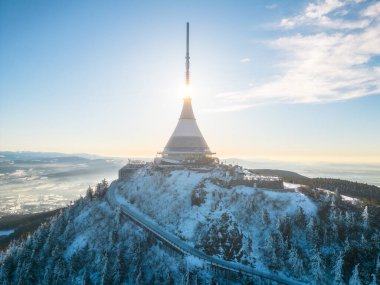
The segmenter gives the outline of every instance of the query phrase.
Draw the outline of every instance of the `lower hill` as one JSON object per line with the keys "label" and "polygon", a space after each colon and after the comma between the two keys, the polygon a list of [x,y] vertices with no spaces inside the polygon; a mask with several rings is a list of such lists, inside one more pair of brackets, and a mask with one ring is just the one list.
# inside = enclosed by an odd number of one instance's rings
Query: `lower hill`
{"label": "lower hill", "polygon": [[251,172],[259,175],[272,176],[277,176],[283,178],[285,181],[299,184],[313,188],[321,188],[337,192],[344,195],[348,195],[351,197],[358,198],[368,203],[372,204],[376,206],[380,206],[380,188],[376,186],[363,183],[353,182],[351,181],[333,178],[310,178],[299,174],[294,172],[282,170],[264,169],[252,169]]}
{"label": "lower hill", "polygon": [[27,236],[30,232],[34,232],[42,223],[47,222],[50,218],[58,213],[60,209],[50,211],[33,214],[24,214],[26,215],[19,214],[4,216],[0,218],[0,234],[2,231],[7,232],[7,235],[0,235],[0,250],[5,249],[12,240],[22,238]]}
{"label": "lower hill", "polygon": [[[23,241],[11,244],[1,255],[0,283],[9,284],[214,284],[251,284],[252,280],[247,276],[216,271],[199,259],[192,256],[183,256],[170,249],[154,235],[126,218],[121,208],[108,202],[109,195],[113,194],[120,205],[129,205],[146,218],[158,224],[162,230],[179,237],[182,242],[210,256],[236,264],[242,264],[271,276],[278,276],[287,280],[289,284],[297,282],[308,284],[338,284],[355,278],[366,284],[379,278],[380,264],[380,236],[379,225],[373,222],[372,212],[359,199],[346,199],[332,191],[303,187],[287,182],[284,189],[272,189],[258,188],[246,181],[253,174],[241,168],[222,165],[206,168],[163,169],[147,165],[123,180],[114,181],[111,185],[99,184],[95,192],[88,191],[87,196],[78,200],[73,204],[39,227],[36,232]],[[259,179],[264,173],[258,173],[255,178]]]}

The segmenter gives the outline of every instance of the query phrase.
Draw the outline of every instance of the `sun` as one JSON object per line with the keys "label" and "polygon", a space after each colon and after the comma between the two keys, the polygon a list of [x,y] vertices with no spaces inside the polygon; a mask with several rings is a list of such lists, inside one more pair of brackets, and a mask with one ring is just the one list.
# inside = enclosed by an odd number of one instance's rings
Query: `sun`
{"label": "sun", "polygon": [[180,96],[183,98],[193,97],[193,93],[192,86],[190,84],[188,85],[184,83],[181,87],[180,90]]}

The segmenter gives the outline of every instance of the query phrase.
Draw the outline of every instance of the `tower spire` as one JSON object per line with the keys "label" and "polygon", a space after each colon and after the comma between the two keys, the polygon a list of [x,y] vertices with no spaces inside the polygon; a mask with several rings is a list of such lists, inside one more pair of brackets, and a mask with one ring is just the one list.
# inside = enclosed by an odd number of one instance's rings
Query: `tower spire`
{"label": "tower spire", "polygon": [[189,86],[190,82],[190,74],[189,70],[190,66],[189,46],[189,22],[187,22],[187,27],[186,44],[186,77],[186,85]]}
{"label": "tower spire", "polygon": [[[187,94],[184,98],[182,112],[176,127],[165,147],[163,151],[159,153],[162,156],[155,159],[156,164],[172,165],[191,164],[200,165],[212,163],[218,161],[217,158],[213,157],[214,153],[212,153],[203,136],[198,126],[193,112],[189,90],[187,90]],[[190,74],[189,69],[190,65],[189,46],[189,21],[186,24],[186,76],[185,78],[186,86],[189,87],[190,81]]]}

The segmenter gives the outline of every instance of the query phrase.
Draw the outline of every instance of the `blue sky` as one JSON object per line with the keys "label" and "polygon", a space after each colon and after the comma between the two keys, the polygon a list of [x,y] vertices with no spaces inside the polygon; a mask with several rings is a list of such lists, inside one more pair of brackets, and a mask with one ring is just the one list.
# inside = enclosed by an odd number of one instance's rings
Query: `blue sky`
{"label": "blue sky", "polygon": [[181,109],[185,59],[185,22],[190,21],[190,35],[191,77],[193,104],[199,125],[212,150],[222,157],[263,158],[291,160],[312,160],[346,162],[380,162],[380,3],[376,1],[347,1],[330,0],[326,1],[101,1],[0,1],[0,149],[8,150],[60,151],[72,153],[83,152],[115,156],[152,156],[163,148],[175,126]]}

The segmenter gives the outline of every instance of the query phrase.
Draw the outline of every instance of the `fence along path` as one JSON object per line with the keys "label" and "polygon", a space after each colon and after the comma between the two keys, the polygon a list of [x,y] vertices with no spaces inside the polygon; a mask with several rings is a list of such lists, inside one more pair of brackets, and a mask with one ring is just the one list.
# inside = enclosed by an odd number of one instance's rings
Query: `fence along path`
{"label": "fence along path", "polygon": [[252,277],[257,277],[264,281],[268,281],[273,284],[299,285],[304,283],[297,282],[278,276],[256,270],[248,266],[227,261],[208,255],[203,252],[192,247],[173,234],[167,231],[155,222],[147,217],[132,206],[123,198],[117,195],[117,187],[113,187],[111,186],[107,192],[106,197],[111,206],[120,208],[122,214],[143,228],[151,233],[157,238],[184,255],[192,255],[208,263],[212,266],[222,270],[238,273]]}

